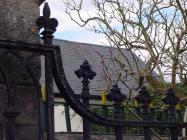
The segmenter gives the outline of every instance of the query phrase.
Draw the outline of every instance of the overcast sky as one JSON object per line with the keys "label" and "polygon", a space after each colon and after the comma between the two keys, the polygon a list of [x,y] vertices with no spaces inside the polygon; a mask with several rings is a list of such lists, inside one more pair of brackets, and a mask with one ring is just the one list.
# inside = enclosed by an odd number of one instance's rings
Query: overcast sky
{"label": "overcast sky", "polygon": [[[71,20],[65,12],[65,8],[63,3],[62,0],[46,0],[47,3],[48,1],[51,11],[51,17],[53,17],[57,18],[59,23],[56,33],[54,34],[55,36],[55,38],[72,41],[89,43],[96,44],[106,44],[106,41],[104,36],[99,34],[94,33],[89,31],[84,28],[82,28],[77,25],[72,21]],[[87,8],[90,10],[91,10],[89,4],[87,4]],[[42,10],[43,4],[40,9]]]}

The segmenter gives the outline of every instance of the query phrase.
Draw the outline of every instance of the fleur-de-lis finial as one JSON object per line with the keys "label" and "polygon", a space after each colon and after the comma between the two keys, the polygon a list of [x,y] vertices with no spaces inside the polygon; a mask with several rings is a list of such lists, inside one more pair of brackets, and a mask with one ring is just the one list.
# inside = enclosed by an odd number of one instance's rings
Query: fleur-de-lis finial
{"label": "fleur-de-lis finial", "polygon": [[44,41],[46,41],[46,44],[51,44],[52,40],[52,38],[55,36],[51,35],[56,31],[56,27],[58,26],[58,22],[57,19],[53,18],[50,18],[51,12],[48,4],[47,1],[44,5],[43,12],[43,16],[41,16],[36,20],[36,24],[37,24],[39,29],[45,28],[44,29],[44,31],[40,33],[42,34],[40,35],[44,35],[43,36]]}

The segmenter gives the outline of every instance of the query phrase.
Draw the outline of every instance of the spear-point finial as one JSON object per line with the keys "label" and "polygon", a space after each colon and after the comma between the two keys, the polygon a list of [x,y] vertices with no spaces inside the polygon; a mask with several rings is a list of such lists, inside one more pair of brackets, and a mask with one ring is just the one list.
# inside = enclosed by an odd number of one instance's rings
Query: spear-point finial
{"label": "spear-point finial", "polygon": [[51,12],[51,11],[47,2],[45,2],[44,5],[43,12],[43,16],[46,17],[50,18]]}

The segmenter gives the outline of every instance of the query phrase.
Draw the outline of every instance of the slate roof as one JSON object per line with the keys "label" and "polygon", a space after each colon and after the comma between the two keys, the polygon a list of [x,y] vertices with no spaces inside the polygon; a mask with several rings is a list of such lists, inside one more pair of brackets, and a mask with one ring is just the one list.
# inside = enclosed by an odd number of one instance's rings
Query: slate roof
{"label": "slate roof", "polygon": [[39,7],[44,1],[46,0],[39,0]]}
{"label": "slate roof", "polygon": [[[101,90],[106,89],[106,80],[104,80],[104,76],[103,65],[102,63],[104,58],[104,60],[106,65],[109,69],[114,84],[118,77],[115,77],[114,74],[120,72],[117,67],[114,67],[113,62],[110,58],[114,57],[121,60],[124,64],[124,66],[127,62],[121,54],[117,48],[110,47],[98,45],[83,43],[60,40],[54,39],[52,44],[60,46],[63,62],[64,69],[66,77],[69,83],[76,94],[81,94],[82,88],[82,86],[81,79],[78,79],[74,72],[75,70],[79,69],[81,64],[86,60],[88,60],[88,61],[92,67],[93,71],[97,73],[96,77],[90,82],[90,93],[93,95],[101,95]],[[135,70],[134,72],[138,71],[137,70],[135,66],[135,63],[134,58],[131,53],[131,52],[125,49],[122,49],[122,53],[124,54]],[[126,82],[129,87],[133,87],[133,86],[137,87],[137,84],[130,75],[126,78]],[[128,94],[129,92],[128,88],[126,88],[123,84],[119,82],[119,86],[122,90],[123,93]],[[136,55],[135,58],[143,68],[144,64]],[[58,92],[58,90],[55,85],[54,88],[54,92]],[[126,77],[125,76],[125,74],[123,70],[122,76]],[[101,60],[100,54],[104,57]],[[112,57],[111,56],[111,52],[112,53]]]}

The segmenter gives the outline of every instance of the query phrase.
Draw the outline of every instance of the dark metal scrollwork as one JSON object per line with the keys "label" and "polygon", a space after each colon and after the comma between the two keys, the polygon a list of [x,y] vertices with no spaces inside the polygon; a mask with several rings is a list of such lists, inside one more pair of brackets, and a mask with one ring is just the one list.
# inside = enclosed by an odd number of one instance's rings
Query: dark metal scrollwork
{"label": "dark metal scrollwork", "polygon": [[[38,57],[38,53],[28,52],[23,50],[18,47],[21,46],[25,48],[25,44],[24,43],[20,43],[8,41],[4,41],[0,40],[0,47],[1,51],[0,56],[0,76],[1,88],[5,87],[6,90],[2,90],[1,93],[1,99],[4,99],[2,104],[5,109],[3,114],[6,119],[6,138],[9,140],[13,140],[17,139],[18,136],[16,132],[17,132],[17,127],[18,126],[20,122],[18,117],[24,118],[26,113],[21,113],[26,110],[27,105],[19,101],[23,101],[23,97],[20,95],[25,93],[24,92],[20,92],[20,90],[24,90],[23,88],[25,85],[35,87],[34,89],[36,94],[31,96],[34,98],[37,97],[36,103],[39,106],[40,87],[38,79],[40,70],[38,67],[38,65],[34,65],[33,62],[34,58]],[[38,116],[38,126],[40,125],[39,118]],[[30,95],[26,93],[25,95]],[[23,104],[26,105],[24,107]]]}

